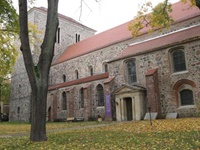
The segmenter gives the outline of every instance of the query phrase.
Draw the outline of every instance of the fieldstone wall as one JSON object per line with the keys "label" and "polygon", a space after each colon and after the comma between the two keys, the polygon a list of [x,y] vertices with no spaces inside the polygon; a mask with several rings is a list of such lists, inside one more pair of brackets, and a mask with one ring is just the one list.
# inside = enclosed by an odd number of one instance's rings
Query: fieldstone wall
{"label": "fieldstone wall", "polygon": [[[137,78],[138,84],[146,88],[146,82],[145,75],[148,69],[158,68],[158,80],[159,88],[160,106],[163,117],[169,112],[178,112],[180,116],[188,116],[195,115],[198,110],[194,107],[189,108],[178,106],[174,95],[173,87],[180,79],[187,79],[193,81],[196,85],[194,91],[195,105],[200,101],[200,81],[199,77],[200,73],[200,41],[192,41],[194,42],[185,43],[166,48],[136,56],[130,56],[129,58],[136,58]],[[84,78],[90,76],[89,66],[93,66],[94,75],[103,73],[104,71],[103,64],[108,62],[109,77],[115,77],[114,81],[112,85],[111,93],[113,116],[115,116],[115,108],[114,91],[125,83],[126,83],[124,61],[127,59],[112,61],[120,53],[131,44],[140,42],[172,32],[182,28],[200,24],[200,17],[195,18],[172,25],[169,29],[165,29],[161,32],[157,31],[150,34],[141,35],[136,38],[118,42],[106,47],[56,65],[51,67],[49,78],[49,84],[54,85],[59,83],[63,83],[63,75],[66,75],[66,82],[76,80],[75,71],[79,71],[79,78]],[[49,91],[47,103],[47,120],[53,121],[58,120],[63,120],[67,117],[78,117],[95,118],[98,114],[105,118],[105,107],[97,107],[97,99],[96,88],[99,83],[105,88],[104,84],[104,80],[99,80],[90,82]],[[10,121],[17,120],[28,121],[30,117],[30,107],[31,91],[24,65],[22,56],[19,55],[18,60],[14,68],[14,72],[12,76],[11,88],[10,111]],[[60,35],[60,43],[55,43],[55,54],[54,61],[70,45],[76,43],[75,36],[76,34],[80,34],[81,41],[82,40],[89,37],[94,34],[94,30],[88,28],[69,21],[62,17],[59,19]],[[173,73],[171,70],[170,49],[177,46],[184,46],[187,65],[187,71],[179,73]],[[38,25],[39,30],[45,31],[46,13],[38,9],[30,11],[29,16],[29,20]],[[84,95],[85,104],[85,108],[79,108],[79,95],[81,87],[86,87],[90,85],[87,89],[86,95]],[[62,110],[62,92],[67,92],[68,99],[67,106],[67,110]],[[35,55],[34,59],[37,63],[39,51],[34,53]],[[87,111],[87,115],[83,113]]]}
{"label": "fieldstone wall", "polygon": [[[14,71],[12,75],[11,82],[10,106],[10,121],[18,121],[16,120],[25,121],[29,121],[30,116],[31,98],[31,90],[29,81],[25,68],[23,59],[22,54],[19,49],[19,53],[17,61],[14,67]],[[80,35],[80,40],[82,40],[91,36],[94,35],[94,30],[87,27],[83,25],[79,25],[73,22],[71,22],[62,16],[61,15],[59,19],[60,35],[60,43],[55,43],[55,54],[54,59],[60,55],[67,47],[68,46],[75,43],[75,35],[78,34]],[[46,18],[47,17],[46,12],[37,8],[32,8],[29,12],[28,18],[29,22],[34,23],[42,33],[37,35],[39,39],[43,39],[44,33],[45,32]],[[40,48],[39,48],[42,42],[42,40],[37,40],[33,45],[32,43],[31,47],[33,55],[33,59],[36,64],[38,60],[40,52]],[[66,112],[62,113],[64,114],[59,114],[65,116]],[[19,107],[20,108],[20,112],[18,112]],[[20,44],[16,42],[18,46]],[[54,118],[55,120],[55,116],[54,114]]]}
{"label": "fieldstone wall", "polygon": [[[164,117],[168,112],[178,112],[179,116],[183,117],[184,116],[192,116],[197,114],[197,110],[195,106],[189,107],[182,107],[177,104],[175,99],[173,96],[173,87],[175,83],[182,79],[187,79],[192,81],[196,84],[196,88],[194,88],[194,94],[195,104],[199,103],[200,99],[199,93],[200,89],[199,79],[200,69],[200,59],[199,55],[200,47],[200,40],[195,41],[178,45],[177,46],[183,46],[185,50],[185,54],[187,66],[187,71],[177,73],[173,73],[171,69],[170,49],[176,47],[176,46],[171,47],[164,49],[160,49],[154,52],[137,56],[132,56],[132,58],[135,58],[137,66],[137,77],[138,83],[144,87],[146,87],[145,73],[150,69],[157,68],[158,70],[159,92],[160,101],[161,105],[161,112]],[[124,67],[124,62],[126,59],[114,62],[109,66],[111,66],[110,75],[115,77],[115,82],[117,82],[117,86],[119,86],[126,82],[125,77],[118,72],[125,74]]]}
{"label": "fieldstone wall", "polygon": [[[56,94],[57,114],[57,120],[66,120],[67,117],[84,118],[84,120],[89,120],[97,118],[98,115],[101,115],[104,119],[105,117],[105,106],[98,106],[97,95],[96,88],[98,84],[101,84],[104,88],[104,80],[101,80],[97,81],[93,81],[89,83],[91,84],[86,83],[80,84],[58,89],[58,90],[49,91],[48,96],[49,96],[56,92],[54,91],[58,92]],[[62,94],[63,92],[67,92],[67,110],[63,110],[62,107]],[[84,90],[84,108],[80,108],[80,91],[82,87]],[[48,107],[53,107],[51,102],[49,98],[48,101]]]}

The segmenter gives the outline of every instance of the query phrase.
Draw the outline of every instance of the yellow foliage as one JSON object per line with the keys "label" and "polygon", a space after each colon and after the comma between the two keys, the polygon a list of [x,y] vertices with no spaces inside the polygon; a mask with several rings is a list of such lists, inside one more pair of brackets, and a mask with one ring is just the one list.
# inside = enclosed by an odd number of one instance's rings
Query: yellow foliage
{"label": "yellow foliage", "polygon": [[[69,123],[47,123],[47,132],[54,129],[55,133],[48,133],[48,141],[35,143],[30,141],[27,136],[18,138],[0,138],[0,145],[1,149],[6,149],[10,150],[15,149],[21,149],[25,150],[34,149],[42,149],[46,150],[53,149],[62,149],[60,150],[69,149],[86,149],[94,150],[99,149],[104,150],[111,149],[115,150],[122,149],[140,149],[144,150],[159,149],[179,150],[186,149],[200,149],[200,118],[185,118],[181,119],[172,119],[152,120],[152,127],[147,119],[147,121],[140,121],[118,122],[110,122],[110,124],[100,124],[96,122]],[[25,124],[20,125],[14,124],[9,127],[9,123],[2,123],[0,126],[0,133],[2,132],[1,128],[8,131],[8,126],[11,131],[17,128],[19,132],[24,130],[24,126],[28,131],[31,125]],[[21,128],[17,127],[21,125]]]}
{"label": "yellow foliage", "polygon": [[[172,119],[154,120],[152,122],[152,127],[149,123],[149,121],[142,121],[128,122],[124,123],[122,122],[114,125],[104,127],[104,130],[109,130],[122,131],[136,133],[142,133],[161,132],[166,132],[171,131],[175,132],[188,131],[200,131],[200,118],[184,118],[182,119]],[[94,130],[99,130],[98,128],[94,128]]]}
{"label": "yellow foliage", "polygon": [[12,68],[16,60],[17,54],[16,47],[14,45],[14,40],[15,36],[14,34],[10,34],[10,32],[8,31],[0,30],[0,48],[1,46],[0,51],[0,78],[2,79],[12,72]]}
{"label": "yellow foliage", "polygon": [[43,31],[39,30],[38,26],[30,22],[28,24],[29,31],[29,35],[30,45],[32,50],[32,54],[33,53],[38,55],[40,52],[40,46],[42,42],[42,39]]}
{"label": "yellow foliage", "polygon": [[[164,2],[160,3],[154,7],[153,7],[151,2],[147,2],[145,3],[140,7],[138,12],[136,16],[133,20],[129,25],[128,29],[132,32],[132,36],[135,37],[139,35],[141,30],[146,27],[148,27],[148,29],[150,32],[156,29],[160,29],[169,27],[172,22],[173,24],[173,18],[168,14],[170,13],[174,10],[172,10],[172,5],[170,4],[168,0],[164,0],[162,1]],[[192,6],[196,6],[196,1],[194,0],[190,0]],[[181,0],[181,2],[185,3],[188,1],[186,0]],[[148,14],[147,14],[150,10],[152,12]]]}
{"label": "yellow foliage", "polygon": [[[192,5],[192,6],[196,6],[196,1],[194,0],[190,0],[190,1]],[[188,1],[186,0],[181,0],[181,2],[186,3]]]}

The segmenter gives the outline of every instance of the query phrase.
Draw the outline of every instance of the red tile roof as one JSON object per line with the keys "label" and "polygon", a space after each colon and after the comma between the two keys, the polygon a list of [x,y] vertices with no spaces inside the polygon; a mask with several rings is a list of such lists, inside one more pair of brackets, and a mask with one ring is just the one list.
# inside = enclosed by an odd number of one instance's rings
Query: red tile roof
{"label": "red tile roof", "polygon": [[[55,61],[53,65],[58,64],[63,62],[77,57],[100,49],[108,46],[131,38],[131,33],[128,29],[129,22],[123,24],[111,29],[86,39],[68,47],[67,48],[61,56]],[[189,3],[185,4],[184,4],[180,2],[173,4],[172,8],[174,10],[173,11],[171,15],[176,23],[186,20],[190,18],[195,17],[200,15],[200,11],[199,9],[195,7],[191,7]],[[140,32],[144,34],[148,32],[148,28],[143,28]]]}
{"label": "red tile roof", "polygon": [[63,54],[59,57],[53,65],[58,64],[63,62],[74,58],[79,56],[84,55],[91,52],[105,47],[115,43],[119,42],[123,40],[127,40],[127,39],[131,38],[131,33],[132,32],[128,31],[128,26],[129,22],[128,22],[110,30],[100,33],[84,40],[72,45],[68,47],[67,48]]}
{"label": "red tile roof", "polygon": [[135,55],[137,55],[145,53],[150,52],[159,48],[159,49],[167,47],[171,45],[178,44],[182,42],[192,40],[190,39],[195,39],[200,38],[200,26],[196,26],[196,27],[191,28],[177,32],[170,34],[154,39],[150,40],[137,44],[133,45],[129,47],[119,54],[115,60],[112,61],[115,61],[119,59],[126,58]]}
{"label": "red tile roof", "polygon": [[[52,90],[64,87],[66,87],[79,84],[85,83],[97,80],[105,79],[109,77],[109,74],[107,73],[102,73],[104,74],[100,74],[91,76],[84,78],[79,79],[71,81],[58,84],[50,86],[49,86],[48,90]],[[88,83],[87,87],[89,85]]]}

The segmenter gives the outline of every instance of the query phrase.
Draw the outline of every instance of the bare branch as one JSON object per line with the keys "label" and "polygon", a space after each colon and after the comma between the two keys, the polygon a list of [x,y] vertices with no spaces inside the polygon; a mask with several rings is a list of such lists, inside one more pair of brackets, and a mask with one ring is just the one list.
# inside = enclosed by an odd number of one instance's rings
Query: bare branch
{"label": "bare branch", "polygon": [[83,4],[83,0],[79,1],[81,2],[80,7],[80,12],[79,21],[81,20],[82,12],[82,8],[83,10],[82,6],[83,8],[82,2]]}

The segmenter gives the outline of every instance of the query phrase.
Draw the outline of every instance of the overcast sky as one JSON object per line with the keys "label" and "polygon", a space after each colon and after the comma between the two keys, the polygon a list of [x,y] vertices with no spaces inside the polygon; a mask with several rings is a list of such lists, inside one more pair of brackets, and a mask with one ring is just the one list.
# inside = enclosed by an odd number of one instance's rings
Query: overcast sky
{"label": "overcast sky", "polygon": [[[101,32],[131,20],[135,16],[138,9],[138,5],[142,2],[146,1],[144,0],[84,0],[82,4],[82,12],[80,17],[81,5],[81,0],[59,0],[59,13],[60,13],[67,16],[72,18],[93,29],[97,30],[97,32]],[[47,0],[36,0],[34,6],[40,7],[42,6],[47,8]],[[161,2],[164,0],[150,0],[155,4],[159,3],[157,2]],[[17,4],[18,0],[13,0],[16,7],[17,7]],[[180,0],[171,0],[169,1],[173,3],[178,1]],[[97,2],[95,1],[99,1],[99,3]]]}

